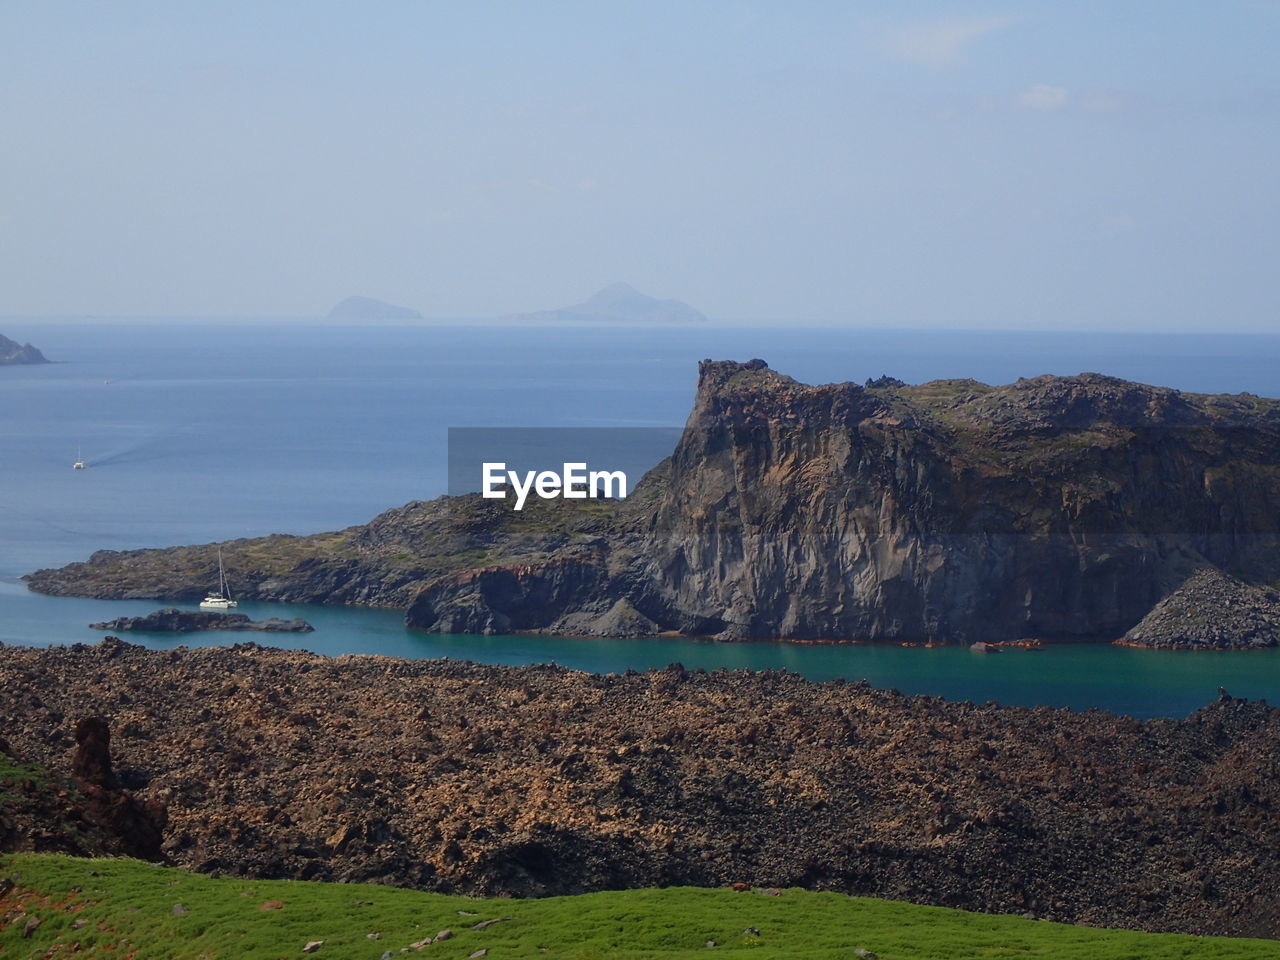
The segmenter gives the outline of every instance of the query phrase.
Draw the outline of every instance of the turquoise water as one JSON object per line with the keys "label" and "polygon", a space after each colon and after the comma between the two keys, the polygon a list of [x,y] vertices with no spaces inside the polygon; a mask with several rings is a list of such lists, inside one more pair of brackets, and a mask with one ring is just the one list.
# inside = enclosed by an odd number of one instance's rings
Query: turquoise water
{"label": "turquoise water", "polygon": [[[129,633],[123,639],[155,649],[221,645],[247,641],[332,655],[367,653],[410,658],[453,658],[508,665],[551,663],[595,673],[658,668],[677,661],[690,669],[785,669],[816,680],[866,679],[876,686],[977,702],[1107,709],[1140,717],[1184,716],[1214,699],[1220,685],[1234,695],[1280,702],[1280,649],[1224,653],[1142,650],[1101,645],[1051,645],[1036,651],[1013,648],[996,655],[974,654],[964,647],[929,648],[888,645],[807,645],[776,643],[722,643],[673,639],[601,640],[540,636],[433,635],[405,629],[400,611],[297,604],[242,603],[237,610],[256,618],[302,616],[317,629],[312,634],[280,634],[207,632],[180,635]],[[159,605],[152,601],[111,601],[42,597],[9,582],[0,586],[0,602],[8,615],[0,625],[0,642],[29,645],[96,643],[105,633],[88,629],[87,623],[151,612]]]}
{"label": "turquoise water", "polygon": [[[96,549],[163,546],[280,532],[308,533],[362,523],[389,506],[437,495],[445,489],[445,432],[449,426],[680,426],[689,410],[699,358],[764,358],[781,371],[812,383],[892,374],[910,381],[966,375],[996,383],[1036,374],[1093,370],[1189,390],[1280,395],[1280,337],[948,333],[716,327],[533,330],[495,327],[345,327],[293,324],[128,324],[113,322],[38,324],[9,323],[0,332],[40,347],[60,364],[0,370],[0,642],[38,645],[96,640],[88,622],[151,612],[155,602],[104,602],[32,595],[17,578],[32,569],[83,559]],[[1181,716],[1213,699],[1221,685],[1236,695],[1280,700],[1280,651],[1202,654],[1074,645],[980,656],[965,649],[708,643],[675,640],[599,641],[545,637],[430,636],[405,631],[398,612],[245,603],[242,613],[307,617],[318,629],[309,635],[222,634],[129,638],[156,647],[255,641],[322,652],[465,658],[505,664],[549,662],[603,673],[683,662],[689,668],[785,668],[815,679],[844,678],[956,699],[1112,709],[1140,716]],[[90,469],[70,470],[78,445]]]}

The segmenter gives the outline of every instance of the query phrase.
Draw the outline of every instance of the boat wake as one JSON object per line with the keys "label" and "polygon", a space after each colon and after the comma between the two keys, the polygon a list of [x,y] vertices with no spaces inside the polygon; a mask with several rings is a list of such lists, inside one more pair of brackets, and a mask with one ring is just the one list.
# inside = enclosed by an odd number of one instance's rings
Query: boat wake
{"label": "boat wake", "polygon": [[190,432],[180,431],[157,435],[119,447],[99,456],[88,458],[86,462],[87,466],[97,468],[140,463],[154,462],[175,459],[183,455],[184,447],[179,441],[189,436]]}

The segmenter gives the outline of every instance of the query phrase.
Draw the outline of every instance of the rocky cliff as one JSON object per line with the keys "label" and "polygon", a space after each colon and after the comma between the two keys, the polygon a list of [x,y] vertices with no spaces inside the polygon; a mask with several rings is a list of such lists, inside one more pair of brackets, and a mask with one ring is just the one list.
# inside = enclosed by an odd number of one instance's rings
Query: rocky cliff
{"label": "rocky cliff", "polygon": [[[235,593],[246,598],[381,604],[406,607],[410,626],[450,632],[550,631],[589,635],[650,635],[666,631],[731,639],[756,638],[962,642],[1030,637],[1111,640],[1121,636],[1197,569],[1217,567],[1254,584],[1280,580],[1280,402],[1247,395],[1194,395],[1093,374],[1026,379],[998,388],[965,379],[909,386],[891,378],[858,384],[803,385],[758,361],[701,363],[695,406],[673,456],[618,505],[586,501],[537,502],[518,515],[502,502],[466,497],[411,504],[341,534],[242,542],[223,547]],[[212,582],[213,549],[96,554],[88,563],[31,575],[32,589],[61,594],[192,599]]]}
{"label": "rocky cliff", "polygon": [[1251,397],[1201,397],[1099,376],[1043,377],[995,388],[969,381],[945,381],[910,387],[888,379],[873,385],[803,385],[755,362],[702,364],[695,407],[652,507],[625,536],[600,553],[441,579],[420,592],[408,612],[409,623],[429,629],[536,629],[609,635],[621,620],[640,633],[671,631],[722,638],[858,639],[951,642],[1013,638],[1112,639],[1126,632],[1197,566],[1222,566],[1258,581],[1280,577],[1275,524],[1280,506],[1280,404]]}
{"label": "rocky cliff", "polygon": [[673,458],[670,483],[653,518],[638,570],[644,593],[636,606],[661,624],[729,637],[865,638],[958,641],[1036,636],[1087,639],[1119,636],[1182,579],[1195,560],[1232,568],[1253,580],[1280,577],[1275,527],[1280,498],[1280,406],[1250,398],[1199,398],[1095,375],[1035,378],[997,389],[966,381],[907,386],[804,385],[754,364],[704,363],[695,409]]}

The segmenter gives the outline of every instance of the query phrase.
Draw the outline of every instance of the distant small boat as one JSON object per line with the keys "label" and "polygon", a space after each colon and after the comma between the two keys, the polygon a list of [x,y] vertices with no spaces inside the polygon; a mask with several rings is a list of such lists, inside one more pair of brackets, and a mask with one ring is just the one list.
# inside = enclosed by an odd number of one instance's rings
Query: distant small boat
{"label": "distant small boat", "polygon": [[218,590],[205,597],[198,606],[202,609],[219,610],[237,607],[237,602],[230,598],[229,590],[225,576],[220,547],[218,553],[219,585]]}
{"label": "distant small boat", "polygon": [[79,447],[78,446],[77,454],[77,458],[73,464],[73,470],[82,470],[86,468],[86,465],[82,458]]}

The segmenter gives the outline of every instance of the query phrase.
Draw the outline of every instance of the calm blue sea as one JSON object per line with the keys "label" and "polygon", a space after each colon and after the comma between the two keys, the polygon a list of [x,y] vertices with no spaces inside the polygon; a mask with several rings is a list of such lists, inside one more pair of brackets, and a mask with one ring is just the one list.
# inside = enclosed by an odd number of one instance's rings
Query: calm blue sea
{"label": "calm blue sea", "polygon": [[[909,381],[966,376],[997,383],[1042,373],[1099,372],[1196,391],[1280,394],[1280,336],[1128,335],[1034,333],[853,331],[792,327],[663,327],[337,326],[297,322],[223,323],[93,321],[30,323],[9,321],[0,333],[34,343],[58,364],[0,369],[0,642],[38,644],[95,640],[88,621],[152,609],[155,605],[45,598],[27,593],[16,578],[35,568],[80,560],[97,549],[161,546],[280,532],[308,533],[362,523],[385,508],[446,490],[445,433],[450,426],[679,426],[688,414],[699,358],[760,358],[802,381],[859,380],[887,373]],[[320,628],[298,644],[325,653],[357,652],[456,657],[510,663],[552,660],[585,669],[616,670],[682,661],[689,666],[785,666],[816,678],[865,676],[880,685],[978,700],[1104,707],[1145,715],[1182,715],[1212,698],[1219,683],[1235,693],[1280,699],[1280,652],[1200,655],[1094,648],[976,658],[965,651],[871,647],[827,648],[758,644],[735,646],[678,641],[590,641],[537,638],[432,637],[404,632],[395,612],[309,608],[303,613]],[[184,637],[184,643],[226,642],[225,635]],[[90,469],[70,470],[79,450]]]}

